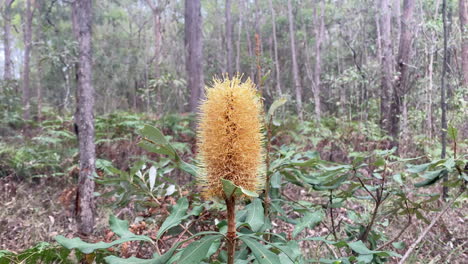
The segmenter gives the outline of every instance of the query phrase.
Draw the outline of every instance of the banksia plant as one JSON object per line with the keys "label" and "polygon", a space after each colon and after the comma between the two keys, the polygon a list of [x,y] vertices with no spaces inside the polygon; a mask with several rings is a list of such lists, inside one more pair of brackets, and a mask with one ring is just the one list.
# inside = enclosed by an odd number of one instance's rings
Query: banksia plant
{"label": "banksia plant", "polygon": [[199,178],[202,188],[202,196],[208,199],[220,199],[225,200],[227,209],[228,232],[227,237],[228,264],[233,263],[236,243],[235,204],[239,196],[246,195],[254,196],[262,189],[264,182],[262,170],[263,158],[262,144],[263,136],[261,132],[262,126],[261,118],[262,110],[262,104],[252,81],[241,82],[240,77],[237,76],[233,78],[215,79],[213,85],[206,89],[206,100],[201,104],[198,137],[199,159],[201,163],[201,174]]}
{"label": "banksia plant", "polygon": [[199,158],[201,162],[202,172],[199,180],[203,188],[202,195],[206,198],[226,198],[223,190],[222,179],[233,181],[235,185],[255,193],[262,189],[264,182],[262,169],[263,159],[262,143],[263,137],[261,132],[262,126],[261,118],[262,110],[262,105],[254,85],[250,79],[242,83],[239,76],[231,79],[226,78],[222,80],[215,79],[213,86],[206,89],[206,98],[201,106],[198,139]]}

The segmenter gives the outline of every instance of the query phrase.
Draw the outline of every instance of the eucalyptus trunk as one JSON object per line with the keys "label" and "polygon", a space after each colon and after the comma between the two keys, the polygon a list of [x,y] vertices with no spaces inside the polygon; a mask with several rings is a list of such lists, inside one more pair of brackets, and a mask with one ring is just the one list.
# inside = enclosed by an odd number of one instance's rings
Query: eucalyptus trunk
{"label": "eucalyptus trunk", "polygon": [[94,192],[95,184],[93,179],[95,172],[95,159],[94,126],[94,117],[93,113],[94,103],[94,90],[92,80],[92,51],[91,47],[92,33],[92,0],[75,0],[72,4],[72,17],[74,33],[78,43],[77,96],[77,108],[76,119],[78,130],[78,134],[80,163],[79,184],[77,193],[76,210],[76,214],[79,232],[88,235],[93,232],[95,207],[94,202]]}
{"label": "eucalyptus trunk", "polygon": [[203,72],[202,39],[202,26],[201,5],[200,0],[185,0],[185,36],[186,58],[186,67],[188,82],[188,86],[191,96],[189,106],[191,112],[197,112],[204,84],[203,77]]}
{"label": "eucalyptus trunk", "polygon": [[32,5],[31,0],[27,0],[26,3],[25,21],[24,28],[23,33],[24,31],[24,44],[25,48],[24,51],[23,64],[22,87],[22,95],[23,113],[23,117],[26,121],[30,119],[30,101],[31,97],[30,78],[30,61],[32,45],[32,22],[33,16]]}
{"label": "eucalyptus trunk", "polygon": [[296,109],[299,119],[302,120],[303,118],[302,95],[302,88],[300,80],[296,54],[295,32],[294,25],[294,20],[292,11],[292,7],[291,0],[288,0],[288,15],[289,25],[290,45],[291,51],[292,67],[292,71],[295,91],[296,99]]}

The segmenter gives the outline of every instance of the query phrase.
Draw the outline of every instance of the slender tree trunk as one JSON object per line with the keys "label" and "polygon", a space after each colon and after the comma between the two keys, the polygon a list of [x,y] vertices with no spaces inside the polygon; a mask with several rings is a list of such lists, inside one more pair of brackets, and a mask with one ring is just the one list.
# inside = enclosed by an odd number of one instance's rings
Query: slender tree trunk
{"label": "slender tree trunk", "polygon": [[282,95],[281,82],[281,77],[280,65],[278,57],[278,46],[277,42],[276,23],[276,15],[275,11],[273,7],[272,0],[269,0],[269,4],[272,15],[272,21],[273,37],[274,57],[275,68],[276,78],[276,88],[278,95]]}
{"label": "slender tree trunk", "polygon": [[203,77],[202,34],[202,24],[201,5],[200,0],[185,0],[185,36],[186,58],[186,67],[188,79],[188,88],[189,88],[191,97],[189,106],[191,112],[197,112],[200,99],[202,95],[204,83]]}
{"label": "slender tree trunk", "polygon": [[434,54],[433,46],[432,44],[430,45],[429,54],[428,77],[429,81],[427,92],[427,100],[426,115],[427,113],[426,119],[427,127],[427,131],[429,134],[429,138],[432,138],[432,131],[433,127],[432,120],[432,104],[433,98],[432,100],[433,86],[433,74]]}
{"label": "slender tree trunk", "polygon": [[30,120],[30,100],[31,96],[30,81],[30,60],[32,45],[32,20],[33,16],[32,5],[31,0],[26,0],[26,8],[24,30],[24,47],[25,45],[24,53],[22,89],[23,118],[26,120]]}
{"label": "slender tree trunk", "polygon": [[391,16],[390,9],[389,0],[381,0],[380,5],[381,15],[380,20],[381,28],[381,45],[382,49],[381,68],[382,79],[381,82],[380,107],[381,117],[380,124],[382,129],[387,130],[385,131],[390,132],[389,126],[390,120],[390,108],[389,106],[390,96],[392,89],[392,78],[393,74],[392,59],[391,31]]}
{"label": "slender tree trunk", "polygon": [[[442,3],[443,32],[443,61],[441,77],[441,142],[442,146],[441,155],[442,160],[446,155],[446,139],[447,129],[446,108],[446,75],[448,68],[448,59],[447,61],[448,53],[448,41],[449,35],[448,37],[447,20],[446,22],[447,16],[447,1],[443,0]],[[447,198],[448,194],[448,189],[445,185],[443,188],[443,199]],[[447,182],[447,177],[444,177],[444,182]]]}
{"label": "slender tree trunk", "polygon": [[227,72],[231,77],[233,74],[233,58],[232,37],[232,31],[231,10],[231,2],[230,0],[226,0],[225,3],[225,29],[226,51],[226,66]]}
{"label": "slender tree trunk", "polygon": [[[155,39],[154,40],[154,55],[153,59],[154,63],[154,74],[153,78],[156,79],[160,77],[160,71],[161,49],[162,44],[161,23],[161,13],[164,7],[158,6],[151,0],[146,0],[147,5],[151,8],[153,21],[153,31]],[[161,94],[162,90],[156,90],[156,103],[157,105],[156,110],[158,113],[162,111],[162,106],[163,104]],[[148,101],[150,100],[148,94]]]}
{"label": "slender tree trunk", "polygon": [[77,87],[77,119],[80,160],[80,168],[79,183],[77,195],[77,201],[76,212],[79,232],[87,235],[93,233],[95,208],[94,201],[94,190],[95,184],[93,179],[95,172],[95,155],[94,132],[94,117],[93,113],[94,101],[94,90],[92,82],[92,51],[91,47],[92,33],[92,0],[75,0],[72,4],[72,17],[74,33],[78,43],[78,69],[77,76],[78,80]]}
{"label": "slender tree trunk", "polygon": [[463,81],[462,82],[463,86],[468,87],[468,0],[459,0],[459,16],[461,32],[462,37],[461,48],[461,57],[463,77]]}
{"label": "slender tree trunk", "polygon": [[236,45],[236,72],[239,73],[241,72],[240,67],[240,60],[241,50],[241,46],[243,19],[243,0],[239,0],[239,16],[238,33],[238,37]]}
{"label": "slender tree trunk", "polygon": [[411,29],[414,6],[414,0],[404,0],[403,7],[403,15],[401,19],[401,28],[397,62],[398,79],[393,87],[392,101],[390,107],[391,116],[390,129],[390,134],[394,140],[394,145],[398,146],[399,135],[400,131],[400,120],[402,116],[402,109],[404,98],[408,90],[408,68],[411,52],[412,36]]}
{"label": "slender tree trunk", "polygon": [[255,32],[255,47],[256,63],[256,67],[257,71],[256,78],[257,89],[262,93],[263,93],[262,80],[262,68],[261,61],[263,50],[263,45],[261,31],[261,24],[260,13],[259,0],[255,0]]}
{"label": "slender tree trunk", "polygon": [[[248,32],[247,30],[246,34],[247,44],[248,48],[249,58],[253,58],[254,56],[253,50],[252,43],[249,30]],[[249,62],[250,70],[250,78],[254,83],[255,79],[255,68],[252,63],[253,62]]]}
{"label": "slender tree trunk", "polygon": [[303,119],[302,96],[302,88],[300,80],[298,71],[298,67],[296,53],[295,34],[294,25],[294,21],[293,17],[291,0],[288,0],[288,12],[289,28],[290,42],[292,61],[292,71],[295,90],[296,100],[296,108],[299,119],[301,120]]}
{"label": "slender tree trunk", "polygon": [[316,119],[319,120],[321,119],[321,109],[320,90],[321,82],[320,78],[321,72],[321,50],[324,34],[324,28],[325,30],[324,21],[324,10],[325,8],[324,3],[322,0],[321,11],[319,18],[318,16],[318,12],[316,11],[315,28],[315,56],[314,79],[313,90],[315,110]]}
{"label": "slender tree trunk", "polygon": [[11,57],[11,47],[10,43],[11,37],[11,6],[14,1],[15,0],[5,0],[3,10],[3,22],[4,36],[3,40],[4,56],[4,80],[9,80],[13,79],[13,65]]}

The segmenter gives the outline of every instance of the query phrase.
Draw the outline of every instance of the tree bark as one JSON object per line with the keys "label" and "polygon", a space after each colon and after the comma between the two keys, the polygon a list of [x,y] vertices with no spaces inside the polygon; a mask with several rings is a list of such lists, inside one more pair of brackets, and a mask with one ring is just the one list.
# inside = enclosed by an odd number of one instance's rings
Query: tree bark
{"label": "tree bark", "polygon": [[241,72],[240,67],[241,43],[242,36],[243,12],[243,5],[242,0],[239,0],[239,16],[238,33],[238,37],[236,45],[236,72],[239,73]]}
{"label": "tree bark", "polygon": [[13,79],[13,63],[11,57],[11,47],[10,43],[11,35],[11,7],[14,1],[15,0],[5,0],[3,11],[3,22],[4,36],[3,40],[4,52],[4,80],[9,80]]}
{"label": "tree bark", "polygon": [[[314,76],[313,90],[315,110],[316,119],[319,120],[321,119],[321,110],[320,89],[321,81],[320,77],[321,73],[321,50],[324,34],[325,25],[324,24],[324,8],[325,10],[324,2],[322,1],[320,17],[316,15],[315,24],[315,51],[316,59],[315,57]],[[319,12],[315,11],[316,14]]]}
{"label": "tree bark", "polygon": [[299,77],[297,59],[296,54],[295,33],[293,16],[291,0],[288,0],[288,12],[289,28],[290,42],[292,62],[292,71],[295,90],[296,100],[296,109],[299,119],[301,120],[303,119],[302,96],[302,88],[301,83]]}
{"label": "tree bark", "polygon": [[226,0],[225,3],[225,30],[226,52],[226,66],[227,72],[231,77],[233,74],[233,58],[232,37],[232,31],[231,10],[231,2],[230,0]]}
{"label": "tree bark", "polygon": [[392,59],[391,31],[391,16],[390,9],[389,0],[381,0],[380,4],[381,16],[380,14],[381,46],[382,51],[381,66],[381,72],[382,76],[381,82],[380,105],[381,118],[380,121],[381,128],[389,132],[390,128],[389,124],[391,115],[390,114],[390,109],[389,104],[390,96],[392,89],[392,78],[393,74]]}
{"label": "tree bark", "polygon": [[31,0],[27,0],[26,5],[25,22],[23,31],[24,33],[24,45],[25,47],[24,52],[22,89],[23,118],[23,119],[28,120],[30,119],[30,99],[31,95],[30,88],[30,57],[32,46],[32,23],[33,13]]}
{"label": "tree bark", "polygon": [[[153,24],[153,31],[155,39],[154,40],[154,55],[152,59],[154,62],[154,74],[153,79],[158,79],[160,76],[161,46],[162,46],[161,21],[161,13],[163,9],[162,4],[159,6],[152,1],[154,0],[146,0],[147,5],[149,6],[152,12]],[[156,98],[156,106],[157,104],[156,110],[159,114],[162,110],[163,103],[161,95],[162,91],[155,88]],[[150,101],[150,97],[148,94],[148,102]]]}
{"label": "tree bark", "polygon": [[281,79],[280,74],[281,76],[280,66],[278,56],[278,46],[277,42],[276,23],[276,15],[275,11],[273,7],[272,0],[269,0],[269,4],[272,15],[272,22],[273,38],[274,54],[274,58],[276,77],[276,88],[278,95],[282,95],[281,83]]}
{"label": "tree bark", "polygon": [[200,0],[185,0],[185,36],[186,58],[186,68],[188,79],[188,86],[191,95],[189,107],[191,112],[197,112],[200,99],[202,95],[204,83],[203,78],[203,66],[202,62],[203,58],[202,53],[202,24],[201,5]]}
{"label": "tree bark", "polygon": [[92,0],[75,0],[72,4],[72,11],[73,31],[78,43],[77,96],[77,107],[76,120],[78,128],[78,135],[80,158],[80,165],[79,184],[77,194],[77,200],[76,213],[79,232],[86,235],[92,234],[94,225],[94,213],[95,209],[94,200],[94,190],[95,184],[93,179],[95,172],[95,155],[94,132],[94,117],[93,113],[94,101],[94,90],[92,82],[92,51],[91,47],[92,33]]}
{"label": "tree bark", "polygon": [[[443,61],[441,77],[441,141],[442,147],[441,154],[441,158],[444,159],[446,155],[446,136],[447,132],[446,105],[446,81],[445,79],[448,68],[448,41],[449,35],[448,37],[447,20],[447,5],[446,0],[442,0],[442,5],[443,30]],[[442,191],[444,200],[448,195],[448,188],[444,185]],[[444,182],[447,182],[447,177],[444,177]]]}
{"label": "tree bark", "polygon": [[463,86],[468,87],[468,0],[459,0],[459,16],[461,32],[462,39],[461,46],[461,58],[462,66],[463,78],[462,82]]}
{"label": "tree bark", "polygon": [[398,73],[398,77],[393,88],[392,100],[390,106],[391,117],[390,128],[390,134],[394,140],[394,145],[398,146],[398,142],[400,130],[400,123],[404,98],[409,89],[408,84],[408,68],[411,52],[412,36],[411,27],[415,0],[404,0],[403,7],[403,14],[401,20],[401,28],[397,62],[396,66]]}

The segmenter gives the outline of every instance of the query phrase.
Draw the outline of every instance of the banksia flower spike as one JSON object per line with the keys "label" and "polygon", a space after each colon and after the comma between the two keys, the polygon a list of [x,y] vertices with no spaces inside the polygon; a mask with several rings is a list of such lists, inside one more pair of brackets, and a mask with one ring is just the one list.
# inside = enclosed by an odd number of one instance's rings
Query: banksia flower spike
{"label": "banksia flower spike", "polygon": [[262,126],[261,118],[262,110],[262,104],[253,83],[249,78],[246,82],[241,82],[240,75],[230,79],[226,76],[223,80],[215,79],[212,87],[206,88],[206,100],[201,104],[198,137],[199,158],[201,162],[202,174],[199,179],[203,189],[202,195],[206,198],[214,198],[225,199],[221,179],[232,181],[235,185],[256,193],[262,189],[264,180],[262,170],[263,155],[262,146],[263,136],[261,132]]}

